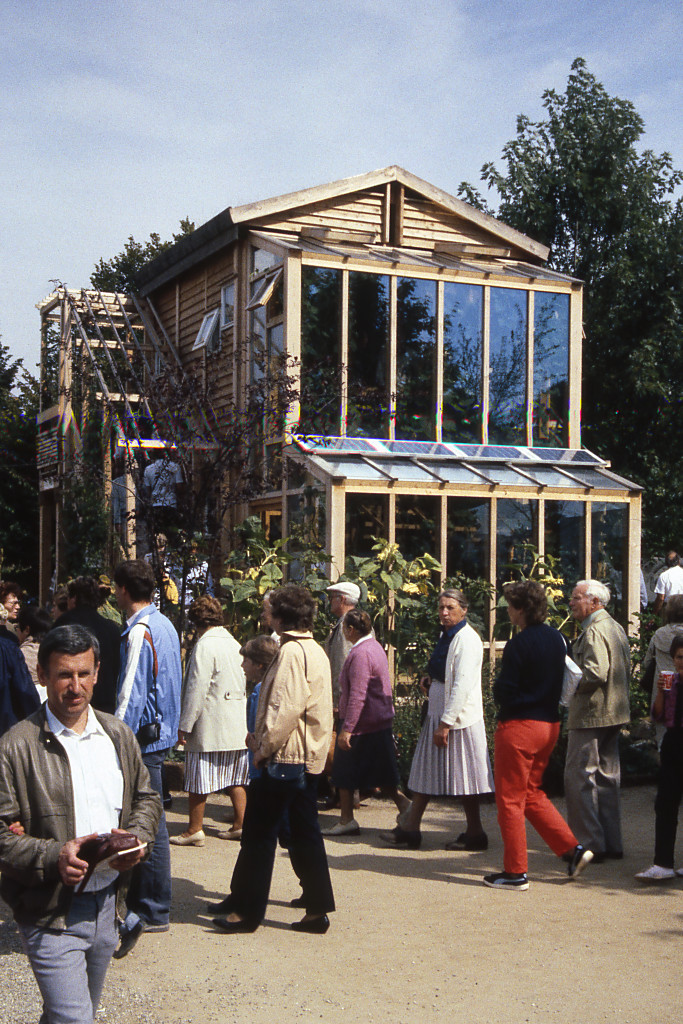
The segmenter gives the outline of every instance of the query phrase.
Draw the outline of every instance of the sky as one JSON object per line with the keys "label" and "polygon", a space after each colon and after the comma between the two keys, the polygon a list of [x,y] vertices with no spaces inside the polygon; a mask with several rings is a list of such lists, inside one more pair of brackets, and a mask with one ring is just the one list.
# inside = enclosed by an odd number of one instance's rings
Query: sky
{"label": "sky", "polygon": [[130,235],[143,242],[153,231],[168,239],[186,216],[198,226],[223,209],[396,164],[452,194],[463,179],[479,185],[481,165],[490,160],[499,165],[503,145],[514,136],[518,114],[541,120],[543,90],[564,91],[573,59],[580,56],[611,95],[632,101],[647,126],[641,147],[671,153],[675,167],[683,167],[683,4],[677,0],[392,0],[0,0],[3,27],[0,66],[0,340],[33,371],[39,358],[39,303],[59,280],[72,288],[87,286],[96,263],[121,251]]}

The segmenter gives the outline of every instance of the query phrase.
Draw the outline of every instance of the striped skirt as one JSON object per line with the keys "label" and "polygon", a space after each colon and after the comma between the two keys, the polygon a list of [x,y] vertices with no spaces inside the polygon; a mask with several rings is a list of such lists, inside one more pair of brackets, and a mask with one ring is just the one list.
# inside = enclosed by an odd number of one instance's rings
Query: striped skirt
{"label": "striped skirt", "polygon": [[450,729],[447,748],[437,748],[433,742],[433,735],[440,723],[445,704],[445,685],[439,682],[431,682],[428,713],[422,728],[412,762],[408,785],[411,791],[436,796],[463,796],[490,793],[494,790],[493,777],[488,753],[485,728],[483,719],[464,729]]}
{"label": "striped skirt", "polygon": [[199,795],[210,794],[232,786],[245,786],[248,781],[248,758],[247,749],[240,750],[205,752],[187,751],[185,761],[185,791]]}

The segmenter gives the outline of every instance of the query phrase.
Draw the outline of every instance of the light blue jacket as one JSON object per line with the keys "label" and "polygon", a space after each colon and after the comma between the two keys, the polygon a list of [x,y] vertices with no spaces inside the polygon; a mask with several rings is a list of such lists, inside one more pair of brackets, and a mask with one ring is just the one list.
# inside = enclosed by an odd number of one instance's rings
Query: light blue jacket
{"label": "light blue jacket", "polygon": [[[160,722],[160,736],[157,741],[142,746],[143,754],[170,748],[176,744],[179,723],[182,674],[179,638],[173,624],[152,603],[139,611],[123,631],[121,641],[121,666],[118,684],[116,717],[123,720],[136,735],[140,728],[156,720]],[[154,680],[156,663],[156,699]]]}

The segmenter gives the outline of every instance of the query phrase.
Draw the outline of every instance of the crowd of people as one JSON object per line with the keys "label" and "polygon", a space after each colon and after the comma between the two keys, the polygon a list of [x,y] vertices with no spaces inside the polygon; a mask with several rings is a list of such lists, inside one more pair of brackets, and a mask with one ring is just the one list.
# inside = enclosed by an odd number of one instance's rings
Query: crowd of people
{"label": "crowd of people", "polygon": [[[498,712],[492,768],[483,713],[481,638],[468,620],[468,599],[461,590],[445,589],[438,599],[439,633],[420,685],[426,701],[405,793],[401,786],[393,730],[395,707],[387,653],[376,638],[357,583],[342,580],[327,588],[334,625],[323,648],[312,636],[318,603],[306,588],[289,583],[263,595],[263,634],[241,643],[225,628],[221,601],[206,592],[188,607],[195,638],[183,661],[179,633],[154,602],[160,580],[151,558],[119,563],[111,586],[123,619],[120,627],[102,613],[102,581],[84,577],[70,582],[59,618],[22,602],[22,589],[12,582],[0,583],[0,894],[11,908],[43,998],[43,1024],[93,1022],[110,958],[127,956],[144,933],[168,931],[172,906],[171,846],[203,847],[207,796],[224,791],[232,803],[233,824],[217,836],[240,845],[226,898],[206,907],[221,934],[253,932],[265,918],[277,844],[286,849],[302,892],[291,903],[305,912],[292,930],[324,935],[336,902],[324,840],[345,841],[362,831],[356,813],[360,793],[382,793],[396,804],[396,825],[378,837],[384,845],[409,852],[422,849],[422,819],[431,799],[452,797],[462,806],[466,826],[445,848],[474,854],[489,849],[480,811],[482,799],[495,799],[503,847],[502,870],[481,876],[484,886],[504,892],[529,888],[526,833],[527,819],[558,858],[570,881],[593,865],[623,857],[620,805],[619,733],[630,718],[631,659],[628,638],[607,610],[611,592],[599,580],[581,580],[574,587],[569,606],[580,633],[572,645],[546,621],[549,607],[543,585],[527,580],[504,585],[503,594],[513,634],[505,646],[492,690]],[[660,725],[661,769],[655,808],[654,864],[635,877],[654,883],[676,877],[674,854],[678,810],[683,790],[683,596],[668,592],[664,606],[670,619],[654,635],[643,666],[652,674],[652,718]],[[184,832],[169,838],[164,811],[163,761],[175,745],[184,749],[189,818]],[[566,705],[568,740],[565,769],[566,821],[542,789],[544,773],[561,732],[560,703]],[[339,819],[322,835],[318,814],[323,778],[327,779],[327,806],[339,806]]]}

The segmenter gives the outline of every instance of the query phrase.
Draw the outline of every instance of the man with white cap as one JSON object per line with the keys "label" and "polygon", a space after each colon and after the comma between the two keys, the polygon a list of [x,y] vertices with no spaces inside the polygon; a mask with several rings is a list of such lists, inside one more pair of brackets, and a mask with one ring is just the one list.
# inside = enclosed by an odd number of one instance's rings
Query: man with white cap
{"label": "man with white cap", "polygon": [[332,629],[325,643],[325,650],[330,660],[334,711],[335,718],[338,714],[339,700],[339,681],[342,667],[352,646],[343,633],[343,623],[346,613],[356,607],[360,599],[361,593],[359,586],[351,582],[342,581],[328,587],[327,592],[329,596],[331,613],[339,619]]}

